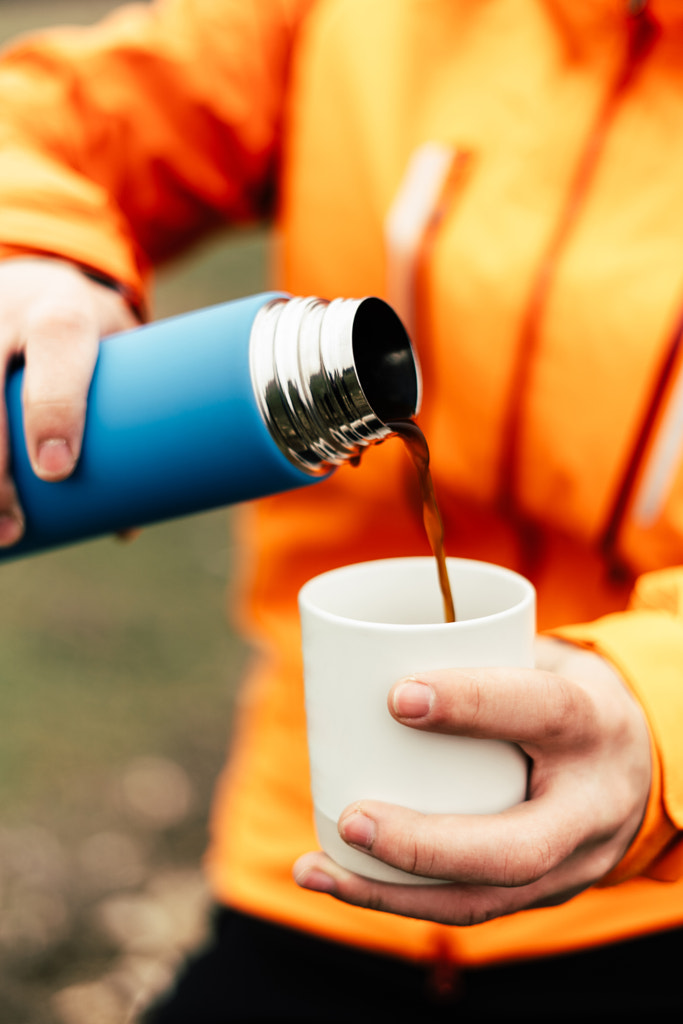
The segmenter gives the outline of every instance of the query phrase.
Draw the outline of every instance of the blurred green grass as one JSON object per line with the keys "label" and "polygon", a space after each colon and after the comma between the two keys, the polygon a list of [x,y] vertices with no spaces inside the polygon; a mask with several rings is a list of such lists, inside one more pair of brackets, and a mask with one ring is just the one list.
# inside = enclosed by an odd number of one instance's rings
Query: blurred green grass
{"label": "blurred green grass", "polygon": [[[55,829],[66,843],[108,815],[101,797],[115,772],[131,758],[152,753],[170,757],[185,766],[206,810],[213,779],[222,762],[234,690],[244,662],[244,647],[225,622],[225,594],[233,553],[228,514],[218,511],[147,529],[133,544],[106,539],[0,566],[0,823],[37,822]],[[154,316],[164,316],[261,290],[266,285],[266,232],[255,227],[213,240],[160,274],[155,289]],[[49,23],[90,22],[116,4],[105,0],[0,0],[0,42],[24,30]]]}

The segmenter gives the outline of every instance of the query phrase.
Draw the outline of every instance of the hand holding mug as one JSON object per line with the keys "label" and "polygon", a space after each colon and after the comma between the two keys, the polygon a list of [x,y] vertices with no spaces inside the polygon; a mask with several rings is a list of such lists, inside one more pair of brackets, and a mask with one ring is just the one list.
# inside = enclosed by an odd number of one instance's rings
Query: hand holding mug
{"label": "hand holding mug", "polygon": [[537,669],[479,668],[418,673],[413,679],[398,682],[389,694],[389,712],[405,728],[450,735],[506,739],[517,743],[531,760],[528,800],[495,815],[426,815],[382,802],[362,800],[344,811],[339,820],[340,836],[352,847],[404,871],[448,881],[444,884],[419,886],[390,885],[345,871],[322,853],[306,854],[293,869],[299,885],[356,905],[456,925],[475,924],[524,909],[561,904],[606,875],[621,860],[640,826],[647,802],[651,777],[649,734],[643,713],[616,671],[599,656],[558,641],[546,640],[540,645]]}

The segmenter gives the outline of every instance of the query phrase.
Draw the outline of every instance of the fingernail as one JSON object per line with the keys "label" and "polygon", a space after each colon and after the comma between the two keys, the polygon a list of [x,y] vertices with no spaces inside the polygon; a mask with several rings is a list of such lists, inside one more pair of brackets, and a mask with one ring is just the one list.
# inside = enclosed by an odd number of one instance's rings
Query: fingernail
{"label": "fingernail", "polygon": [[301,887],[312,891],[331,894],[335,892],[336,888],[336,881],[329,875],[317,868],[305,870],[295,877],[295,883]]}
{"label": "fingernail", "polygon": [[69,473],[75,462],[70,446],[65,439],[52,438],[39,443],[37,455],[37,464],[40,475],[46,477],[57,477]]}
{"label": "fingernail", "polygon": [[433,699],[433,691],[429,686],[416,680],[408,680],[397,685],[393,694],[393,711],[398,717],[411,719],[423,717],[429,713],[432,707]]}
{"label": "fingernail", "polygon": [[340,834],[344,841],[352,845],[368,849],[372,847],[375,839],[376,829],[374,821],[360,811],[355,811],[339,822],[339,828]]}
{"label": "fingernail", "polygon": [[6,513],[0,513],[0,546],[4,547],[9,546],[17,542],[23,534],[24,530],[24,525],[22,517],[17,513]]}

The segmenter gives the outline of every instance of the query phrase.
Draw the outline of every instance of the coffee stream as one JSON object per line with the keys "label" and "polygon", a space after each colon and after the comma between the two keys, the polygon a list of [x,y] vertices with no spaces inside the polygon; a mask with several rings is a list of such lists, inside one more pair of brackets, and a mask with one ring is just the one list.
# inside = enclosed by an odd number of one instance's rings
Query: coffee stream
{"label": "coffee stream", "polygon": [[456,618],[453,598],[446,563],[444,544],[444,529],[436,498],[429,465],[430,459],[428,444],[422,430],[413,419],[391,421],[386,424],[404,443],[417,471],[421,491],[424,523],[430,546],[436,560],[446,622],[455,622]]}

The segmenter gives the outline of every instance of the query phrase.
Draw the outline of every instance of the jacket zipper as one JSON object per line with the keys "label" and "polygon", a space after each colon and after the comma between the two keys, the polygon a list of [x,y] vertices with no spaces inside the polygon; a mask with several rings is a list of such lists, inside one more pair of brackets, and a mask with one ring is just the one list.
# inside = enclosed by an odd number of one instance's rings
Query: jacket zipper
{"label": "jacket zipper", "polygon": [[[519,527],[526,556],[526,571],[533,573],[539,554],[539,530],[520,513],[516,498],[516,481],[520,450],[521,424],[524,400],[539,342],[542,320],[561,256],[588,195],[614,117],[625,95],[650,52],[659,34],[658,25],[649,17],[646,0],[628,0],[628,43],[624,60],[597,113],[579,156],[560,216],[539,263],[530,291],[520,329],[517,356],[513,372],[504,426],[501,460],[499,501],[501,509]],[[626,503],[620,496],[626,484],[630,489],[632,481],[628,472],[619,492],[617,515],[609,519],[610,544]]]}

